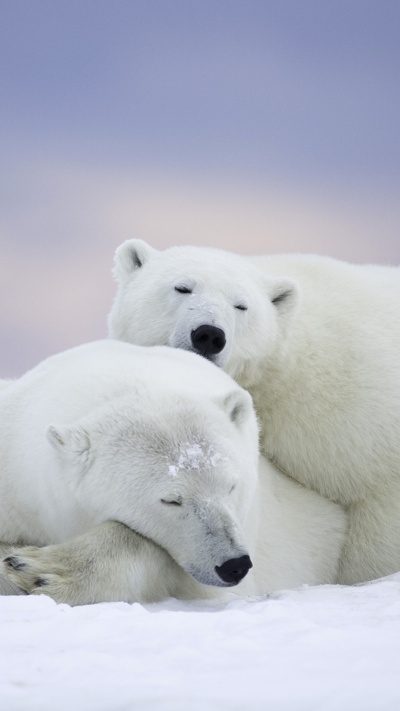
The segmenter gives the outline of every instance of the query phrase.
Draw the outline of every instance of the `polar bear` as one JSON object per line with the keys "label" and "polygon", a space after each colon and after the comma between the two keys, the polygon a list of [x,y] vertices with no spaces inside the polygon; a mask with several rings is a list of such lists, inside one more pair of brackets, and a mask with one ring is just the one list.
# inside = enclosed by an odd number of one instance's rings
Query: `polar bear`
{"label": "polar bear", "polygon": [[388,267],[358,266],[323,257],[290,255],[248,258],[215,249],[178,247],[159,252],[140,240],[128,240],[116,250],[115,267],[118,289],[108,322],[112,337],[143,345],[167,345],[200,353],[220,367],[251,393],[261,427],[261,451],[285,473],[347,509],[350,515],[349,532],[340,566],[339,581],[347,584],[368,580],[400,569],[400,269]]}
{"label": "polar bear", "polygon": [[282,587],[334,581],[348,521],[343,510],[280,474],[268,461],[258,461],[258,428],[250,396],[227,375],[198,355],[163,347],[147,349],[111,340],[88,344],[50,358],[0,392],[0,535],[3,563],[0,587],[3,594],[24,591],[47,594],[58,601],[76,604],[110,600],[143,601],[160,600],[168,596],[191,598],[220,597],[228,587],[237,586],[238,595],[257,595]]}

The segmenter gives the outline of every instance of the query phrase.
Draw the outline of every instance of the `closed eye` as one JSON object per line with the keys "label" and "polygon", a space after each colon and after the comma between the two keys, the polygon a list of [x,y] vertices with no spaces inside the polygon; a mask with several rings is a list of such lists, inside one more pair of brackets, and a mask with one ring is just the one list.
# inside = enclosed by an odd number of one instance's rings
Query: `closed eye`
{"label": "closed eye", "polygon": [[177,506],[181,506],[182,504],[182,499],[179,498],[171,500],[161,499],[161,502],[164,504]]}
{"label": "closed eye", "polygon": [[175,291],[182,294],[191,294],[193,290],[185,286],[175,286]]}
{"label": "closed eye", "polygon": [[248,307],[246,305],[242,304],[239,304],[235,305],[235,307],[236,309],[244,311],[248,310]]}

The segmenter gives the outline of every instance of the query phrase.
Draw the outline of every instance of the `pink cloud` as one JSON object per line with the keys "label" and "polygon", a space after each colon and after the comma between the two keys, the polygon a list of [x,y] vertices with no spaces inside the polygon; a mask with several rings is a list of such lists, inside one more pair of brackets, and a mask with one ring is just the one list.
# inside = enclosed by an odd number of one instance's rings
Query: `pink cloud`
{"label": "pink cloud", "polygon": [[287,186],[278,190],[271,185],[232,184],[227,180],[210,182],[191,176],[138,175],[116,171],[95,171],[81,166],[43,165],[35,164],[24,171],[25,183],[19,186],[19,202],[6,210],[1,222],[0,299],[0,326],[2,337],[0,356],[0,377],[17,375],[45,356],[79,343],[106,336],[106,319],[114,293],[111,271],[114,249],[125,239],[135,236],[148,240],[156,247],[163,248],[176,244],[191,244],[215,246],[245,254],[288,251],[327,254],[352,261],[394,263],[399,259],[398,229],[400,210],[395,199],[353,195],[344,196],[337,192],[329,196],[307,189],[300,190]]}

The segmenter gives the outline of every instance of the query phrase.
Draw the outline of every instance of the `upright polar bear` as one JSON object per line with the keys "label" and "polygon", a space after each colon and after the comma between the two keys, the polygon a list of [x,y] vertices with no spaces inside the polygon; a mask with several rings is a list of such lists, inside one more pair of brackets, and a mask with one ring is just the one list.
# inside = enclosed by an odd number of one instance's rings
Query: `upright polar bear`
{"label": "upright polar bear", "polygon": [[[258,430],[250,396],[226,375],[199,356],[166,348],[143,349],[116,341],[105,341],[82,346],[49,359],[0,392],[0,547],[5,561],[0,579],[0,592],[7,595],[21,589],[36,593],[44,592],[59,601],[75,604],[109,600],[158,600],[170,595],[187,598],[221,597],[221,588],[237,585],[238,595],[261,594],[274,589],[335,580],[347,520],[342,509],[277,473],[269,462],[261,460],[258,478]],[[12,544],[41,546],[45,548],[17,548]]]}
{"label": "upright polar bear", "polygon": [[349,510],[350,526],[340,568],[340,581],[351,584],[400,570],[400,269],[353,265],[324,257],[294,255],[247,258],[217,250],[181,246],[160,252],[139,240],[129,240],[117,249],[115,271],[119,286],[109,320],[111,336],[142,345],[162,344],[199,352],[225,370],[252,394],[261,427],[261,449],[283,472]]}

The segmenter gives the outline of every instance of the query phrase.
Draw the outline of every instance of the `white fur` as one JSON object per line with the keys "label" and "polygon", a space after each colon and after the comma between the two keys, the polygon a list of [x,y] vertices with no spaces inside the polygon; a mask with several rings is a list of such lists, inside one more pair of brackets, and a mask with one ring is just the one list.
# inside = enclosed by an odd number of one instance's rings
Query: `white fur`
{"label": "white fur", "polygon": [[[180,246],[160,253],[139,240],[130,240],[117,249],[115,272],[120,286],[110,315],[110,331],[113,337],[144,345],[162,344],[193,350],[190,333],[201,324],[212,324],[225,331],[226,347],[212,359],[252,394],[260,423],[262,452],[283,471],[311,489],[349,509],[349,533],[341,562],[340,581],[350,583],[371,579],[400,569],[400,269],[353,265],[328,258],[295,255],[246,258],[223,251]],[[175,285],[187,285],[191,293],[182,294],[175,291]],[[248,307],[246,311],[235,308],[239,303]]]}
{"label": "white fur", "polygon": [[[224,373],[197,355],[167,348],[145,349],[111,340],[84,345],[48,359],[0,392],[0,539],[9,561],[2,566],[6,578],[29,592],[45,592],[60,601],[78,603],[112,599],[153,600],[172,594],[182,597],[214,597],[224,584],[215,568],[249,553],[255,566],[237,588],[238,594],[259,594],[282,587],[334,581],[347,521],[342,509],[284,477],[265,460],[258,464],[258,430],[250,396]],[[13,548],[9,544],[47,546],[43,549]],[[3,578],[3,593],[11,592]]]}

